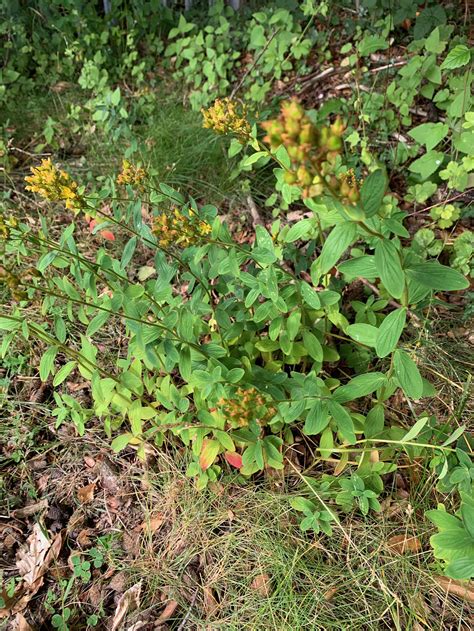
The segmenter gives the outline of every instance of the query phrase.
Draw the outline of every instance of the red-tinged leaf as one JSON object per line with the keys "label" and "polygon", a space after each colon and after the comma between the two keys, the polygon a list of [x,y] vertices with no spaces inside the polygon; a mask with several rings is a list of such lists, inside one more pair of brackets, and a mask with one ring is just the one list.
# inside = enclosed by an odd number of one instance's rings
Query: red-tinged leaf
{"label": "red-tinged leaf", "polygon": [[225,452],[224,456],[227,462],[232,466],[238,469],[242,468],[242,456],[239,454],[235,452]]}
{"label": "red-tinged leaf", "polygon": [[105,230],[104,230],[100,232],[100,235],[105,239],[110,241],[114,241],[115,240],[115,236],[114,235],[111,231]]}
{"label": "red-tinged leaf", "polygon": [[199,462],[200,466],[203,471],[207,470],[213,463],[217,457],[220,447],[220,443],[216,440],[204,439],[201,451],[199,458]]}
{"label": "red-tinged leaf", "polygon": [[97,224],[97,220],[95,219],[91,219],[89,223],[89,228],[90,232],[93,232],[94,229]]}

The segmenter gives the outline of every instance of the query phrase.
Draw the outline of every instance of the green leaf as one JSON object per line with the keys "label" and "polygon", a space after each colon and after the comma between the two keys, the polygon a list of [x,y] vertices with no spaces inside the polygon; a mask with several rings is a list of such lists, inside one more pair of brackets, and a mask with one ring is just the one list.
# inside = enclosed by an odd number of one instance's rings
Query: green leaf
{"label": "green leaf", "polygon": [[463,525],[461,520],[443,510],[432,510],[425,512],[426,517],[433,523],[441,530],[445,530],[447,529],[451,530],[457,528],[463,530]]}
{"label": "green leaf", "polygon": [[267,152],[263,151],[259,151],[250,155],[243,159],[241,166],[243,168],[250,166],[257,162],[262,158],[264,157],[268,157],[268,156]]}
{"label": "green leaf", "polygon": [[367,217],[372,217],[377,213],[381,206],[387,187],[388,182],[385,173],[380,169],[373,172],[364,180],[360,193],[362,206]]}
{"label": "green leaf", "polygon": [[329,412],[336,422],[338,430],[346,442],[352,444],[356,442],[356,438],[353,421],[347,409],[335,401],[330,400],[329,403]]}
{"label": "green leaf", "polygon": [[470,579],[474,577],[474,554],[471,554],[469,557],[456,559],[452,561],[446,566],[445,570],[445,574],[449,577],[455,579],[462,579],[466,580]]}
{"label": "green leaf", "polygon": [[42,382],[45,382],[53,369],[55,359],[58,352],[60,348],[53,346],[48,348],[41,358],[39,368],[39,375]]}
{"label": "green leaf", "polygon": [[318,271],[320,275],[326,274],[338,261],[342,255],[353,241],[355,240],[357,232],[357,227],[355,223],[351,222],[345,222],[335,226],[329,235],[324,244],[320,255],[316,262]]}
{"label": "green leaf", "polygon": [[419,434],[428,422],[429,417],[423,417],[416,422],[413,426],[399,441],[403,443],[413,441]]}
{"label": "green leaf", "polygon": [[317,337],[312,333],[306,330],[303,333],[303,342],[306,349],[311,357],[316,361],[323,362],[323,349],[321,344]]}
{"label": "green leaf", "polygon": [[126,448],[133,436],[131,433],[126,433],[120,435],[113,439],[111,444],[111,448],[114,453],[117,453],[121,451]]}
{"label": "green leaf", "polygon": [[278,148],[274,154],[275,156],[283,166],[285,168],[289,170],[291,167],[291,161],[285,146],[283,144],[278,147]]}
{"label": "green leaf", "polygon": [[306,435],[313,435],[321,433],[328,425],[330,420],[327,403],[319,400],[317,400],[307,415],[303,429],[303,433]]}
{"label": "green leaf", "polygon": [[348,326],[346,330],[347,334],[353,339],[363,344],[371,347],[375,347],[376,345],[379,330],[375,326],[367,324],[361,323],[356,323]]}
{"label": "green leaf", "polygon": [[428,179],[432,174],[436,172],[441,165],[444,159],[444,153],[432,150],[431,150],[413,162],[409,166],[409,170],[420,175],[423,180]]}
{"label": "green leaf", "polygon": [[405,284],[405,276],[401,265],[399,253],[393,241],[384,239],[379,240],[375,248],[375,264],[379,275],[383,284],[389,293],[395,298],[401,298]]}
{"label": "green leaf", "polygon": [[373,438],[378,435],[383,431],[384,427],[384,406],[378,402],[368,413],[364,425],[364,434],[366,438]]}
{"label": "green leaf", "polygon": [[464,45],[458,45],[451,49],[441,66],[441,69],[446,70],[450,70],[458,68],[467,65],[470,61],[470,51],[468,47]]}
{"label": "green leaf", "polygon": [[469,282],[461,273],[454,269],[441,264],[436,261],[428,261],[428,262],[411,265],[407,270],[407,275],[411,278],[424,286],[434,290],[449,291],[463,290],[469,287]]}
{"label": "green leaf", "polygon": [[443,447],[448,445],[454,442],[466,431],[466,425],[462,425],[456,429],[442,444],[441,446]]}
{"label": "green leaf", "polygon": [[310,308],[315,309],[321,309],[321,302],[317,292],[307,283],[304,281],[302,281],[300,287],[301,294],[303,299]]}
{"label": "green leaf", "polygon": [[385,381],[386,377],[383,373],[377,372],[376,372],[359,375],[353,378],[346,384],[336,389],[333,393],[333,400],[339,403],[344,403],[370,394],[379,388]]}
{"label": "green leaf", "polygon": [[290,504],[293,509],[300,512],[310,513],[314,512],[316,508],[313,502],[305,498],[301,497],[295,497],[290,499]]}
{"label": "green leaf", "polygon": [[342,262],[338,265],[338,269],[346,278],[349,281],[355,278],[360,277],[368,279],[372,279],[376,278],[377,274],[375,263],[375,257],[371,255],[365,255]]}
{"label": "green leaf", "polygon": [[110,317],[111,313],[107,311],[99,311],[95,317],[91,321],[88,326],[86,331],[86,335],[90,337],[94,335],[96,332],[100,330]]}
{"label": "green leaf", "polygon": [[395,349],[405,325],[407,308],[399,308],[387,315],[379,328],[375,346],[378,357],[382,358],[385,357]]}
{"label": "green leaf", "polygon": [[427,151],[430,151],[446,137],[449,131],[449,125],[442,123],[424,123],[410,130],[408,133],[417,143],[425,145]]}
{"label": "green leaf", "polygon": [[287,243],[291,243],[300,239],[307,236],[313,228],[313,222],[309,219],[304,219],[291,226],[291,227],[284,237],[284,241]]}
{"label": "green leaf", "polygon": [[69,375],[76,366],[78,362],[74,361],[70,361],[62,366],[58,371],[55,376],[53,380],[53,387],[56,387],[62,383]]}
{"label": "green leaf", "polygon": [[423,381],[417,366],[407,353],[398,348],[393,355],[393,363],[396,376],[406,396],[415,399],[420,399],[423,392]]}

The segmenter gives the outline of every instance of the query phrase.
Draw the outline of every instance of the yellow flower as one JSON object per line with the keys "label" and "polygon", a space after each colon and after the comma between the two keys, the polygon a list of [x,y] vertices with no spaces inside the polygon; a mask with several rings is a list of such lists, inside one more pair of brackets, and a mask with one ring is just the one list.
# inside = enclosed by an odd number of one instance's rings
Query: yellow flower
{"label": "yellow flower", "polygon": [[212,129],[219,134],[234,134],[243,142],[249,141],[251,131],[251,126],[247,119],[247,110],[245,106],[229,98],[217,99],[211,107],[206,110],[202,110],[204,120],[202,127]]}
{"label": "yellow flower", "polygon": [[122,163],[122,172],[118,175],[117,180],[118,185],[137,185],[141,184],[146,177],[146,173],[144,169],[137,166],[124,159]]}
{"label": "yellow flower", "polygon": [[157,236],[159,245],[164,248],[168,248],[175,245],[185,248],[199,243],[212,229],[210,225],[195,215],[186,215],[177,208],[173,208],[169,213],[162,213],[154,219],[153,232]]}
{"label": "yellow flower", "polygon": [[51,159],[43,159],[40,166],[31,168],[32,175],[25,177],[27,184],[26,189],[39,194],[44,198],[50,201],[64,201],[67,209],[78,210],[83,205],[83,201],[77,191],[78,185],[67,172],[61,171],[52,163]]}

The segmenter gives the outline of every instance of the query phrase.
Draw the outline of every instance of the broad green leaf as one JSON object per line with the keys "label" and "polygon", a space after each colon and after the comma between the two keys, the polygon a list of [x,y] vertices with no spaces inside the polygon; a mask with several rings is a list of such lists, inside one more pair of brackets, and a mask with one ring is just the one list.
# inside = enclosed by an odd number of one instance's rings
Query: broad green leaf
{"label": "broad green leaf", "polygon": [[415,399],[421,399],[423,392],[423,380],[416,364],[405,351],[397,349],[393,356],[393,364],[396,376],[406,396]]}
{"label": "broad green leaf", "polygon": [[464,558],[459,558],[452,561],[446,566],[445,570],[445,574],[449,577],[455,579],[462,579],[466,580],[474,578],[474,554],[471,553],[468,557]]}
{"label": "broad green leaf", "polygon": [[325,428],[321,435],[320,442],[320,453],[323,458],[328,458],[332,455],[332,450],[334,447],[334,439],[332,431],[329,426]]}
{"label": "broad green leaf", "polygon": [[290,499],[290,504],[293,509],[300,512],[310,513],[314,512],[315,508],[314,503],[307,499],[302,497],[296,497]]}
{"label": "broad green leaf", "polygon": [[389,354],[395,349],[405,325],[406,319],[406,308],[399,308],[387,315],[379,328],[375,346],[377,354],[380,358],[386,357]]}
{"label": "broad green leaf", "polygon": [[133,435],[130,433],[126,433],[118,436],[113,439],[111,444],[111,448],[114,453],[117,453],[123,450],[129,443],[131,439],[132,441]]}
{"label": "broad green leaf", "polygon": [[313,222],[309,219],[304,219],[291,226],[290,230],[285,234],[284,241],[287,243],[291,243],[300,239],[307,236],[313,228]]}
{"label": "broad green leaf", "polygon": [[301,294],[303,299],[308,306],[313,309],[321,309],[321,302],[317,292],[307,283],[304,281],[302,281],[300,287]]}
{"label": "broad green leaf", "polygon": [[378,276],[375,264],[375,257],[371,255],[363,255],[363,256],[347,260],[341,263],[337,266],[339,271],[346,277],[346,280],[351,280],[358,277],[369,279],[374,279]]}
{"label": "broad green leaf", "polygon": [[90,337],[94,335],[98,331],[100,330],[110,317],[111,313],[107,311],[99,311],[89,324],[86,331],[86,335]]}
{"label": "broad green leaf", "polygon": [[458,271],[450,267],[441,264],[436,261],[428,261],[428,262],[411,265],[407,270],[407,275],[419,283],[434,290],[445,291],[453,291],[465,289],[469,287],[469,281]]}
{"label": "broad green leaf", "polygon": [[471,54],[469,49],[467,46],[460,44],[451,49],[442,64],[440,69],[446,70],[450,70],[458,68],[467,65],[470,61]]}
{"label": "broad green leaf", "polygon": [[62,366],[58,371],[55,376],[53,380],[53,387],[56,387],[62,383],[69,375],[76,366],[78,362],[74,361],[70,361]]}
{"label": "broad green leaf", "polygon": [[383,238],[383,240],[379,240],[375,248],[375,264],[379,275],[383,284],[392,297],[399,299],[402,295],[405,284],[405,276],[401,265],[399,252],[393,242]]}
{"label": "broad green leaf", "polygon": [[323,349],[321,344],[317,337],[312,333],[306,330],[303,333],[303,341],[305,348],[310,356],[316,361],[323,361]]}
{"label": "broad green leaf", "polygon": [[441,165],[444,159],[444,153],[432,150],[431,150],[410,164],[409,169],[412,172],[419,174],[423,180],[428,179],[432,174],[436,172]]}
{"label": "broad green leaf", "polygon": [[364,425],[364,434],[366,438],[374,438],[382,432],[384,428],[384,406],[378,402],[368,413]]}
{"label": "broad green leaf", "polygon": [[449,125],[442,123],[424,123],[412,129],[408,133],[417,143],[425,145],[427,151],[430,151],[446,137],[449,132]]}
{"label": "broad green leaf", "polygon": [[283,166],[285,168],[289,170],[291,167],[291,161],[286,148],[283,144],[279,146],[274,155],[279,161]]}
{"label": "broad green leaf", "polygon": [[346,442],[352,444],[356,442],[356,438],[353,421],[347,409],[335,401],[330,400],[329,403],[329,412],[336,422],[338,430]]}
{"label": "broad green leaf", "polygon": [[380,169],[378,169],[371,173],[364,181],[360,191],[361,203],[367,217],[372,217],[377,213],[381,206],[388,184],[386,174]]}
{"label": "broad green leaf", "polygon": [[372,325],[361,323],[356,323],[348,326],[346,330],[347,334],[353,339],[363,344],[371,347],[375,347],[376,345],[378,334],[378,329]]}
{"label": "broad green leaf", "polygon": [[325,274],[335,265],[351,243],[355,240],[357,232],[357,227],[355,223],[351,222],[345,222],[335,226],[329,235],[324,244],[320,255],[316,262],[318,270],[321,275]]}
{"label": "broad green leaf", "polygon": [[441,530],[463,529],[463,525],[461,520],[443,510],[432,510],[425,512],[426,517],[433,523]]}
{"label": "broad green leaf", "polygon": [[45,382],[53,369],[55,359],[58,352],[59,348],[55,346],[50,346],[52,347],[48,348],[41,358],[39,368],[39,376],[42,382]]}
{"label": "broad green leaf", "polygon": [[13,331],[20,327],[20,323],[8,317],[2,317],[4,316],[0,317],[0,330],[11,331]]}
{"label": "broad green leaf", "polygon": [[262,158],[264,157],[268,157],[268,156],[267,152],[263,151],[259,151],[250,155],[243,159],[241,166],[242,168],[250,166],[254,164]]}
{"label": "broad green leaf", "polygon": [[385,381],[386,377],[383,373],[377,372],[376,372],[359,375],[353,378],[346,384],[336,389],[333,393],[333,400],[339,403],[344,403],[370,394],[378,389]]}
{"label": "broad green leaf", "polygon": [[306,435],[313,435],[321,433],[328,425],[330,420],[327,403],[323,401],[318,400],[309,411],[307,415],[303,429],[303,433]]}

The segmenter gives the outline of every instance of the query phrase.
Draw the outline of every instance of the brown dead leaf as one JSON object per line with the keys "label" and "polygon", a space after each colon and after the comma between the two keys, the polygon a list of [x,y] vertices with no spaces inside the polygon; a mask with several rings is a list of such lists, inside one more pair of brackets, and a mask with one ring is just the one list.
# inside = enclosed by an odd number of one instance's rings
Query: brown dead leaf
{"label": "brown dead leaf", "polygon": [[136,584],[123,593],[118,600],[111,627],[111,631],[117,631],[117,630],[125,619],[128,613],[132,612],[140,606],[140,596],[142,583],[141,581]]}
{"label": "brown dead leaf", "polygon": [[251,589],[255,591],[260,595],[267,598],[270,594],[270,590],[271,584],[270,578],[268,574],[258,574],[253,580],[250,586]]}
{"label": "brown dead leaf", "polygon": [[21,548],[18,553],[16,565],[23,580],[28,585],[32,585],[41,575],[42,570],[46,556],[51,546],[51,541],[44,533],[39,524],[35,524],[32,533],[27,541],[27,545]]}
{"label": "brown dead leaf", "polygon": [[163,513],[158,513],[151,517],[134,529],[139,532],[143,531],[148,534],[154,534],[158,530],[159,530],[164,522],[165,518]]}
{"label": "brown dead leaf", "polygon": [[173,614],[178,606],[178,603],[174,600],[170,600],[165,607],[163,611],[160,615],[155,622],[155,626],[162,624],[168,620]]}
{"label": "brown dead leaf", "polygon": [[110,582],[108,587],[114,591],[119,592],[123,592],[126,583],[127,575],[125,571],[120,571],[113,576]]}
{"label": "brown dead leaf", "polygon": [[211,617],[214,616],[219,606],[217,601],[210,586],[203,586],[203,599],[204,609],[207,617]]}
{"label": "brown dead leaf", "polygon": [[93,502],[96,484],[95,482],[87,485],[81,488],[77,491],[77,495],[80,502],[83,504]]}
{"label": "brown dead leaf", "polygon": [[2,595],[5,602],[4,608],[0,610],[0,617],[14,613],[18,613],[24,610],[30,601],[43,584],[45,575],[51,564],[59,555],[63,541],[63,533],[58,533],[51,541],[37,523],[35,524],[32,533],[25,544],[18,552],[16,565],[23,580],[17,584],[14,594],[6,598]]}
{"label": "brown dead leaf", "polygon": [[124,550],[133,556],[137,556],[140,550],[140,543],[139,539],[134,533],[124,532],[122,541],[123,545]]}
{"label": "brown dead leaf", "polygon": [[339,587],[338,586],[334,586],[330,588],[324,593],[323,597],[326,602],[330,602],[338,591],[339,591]]}
{"label": "brown dead leaf", "polygon": [[456,580],[441,576],[435,576],[434,579],[439,586],[450,595],[454,595],[469,602],[474,602],[474,583],[471,581],[468,582]]}
{"label": "brown dead leaf", "polygon": [[84,462],[88,468],[94,468],[96,464],[96,462],[93,457],[88,456],[84,456]]}
{"label": "brown dead leaf", "polygon": [[410,537],[405,534],[400,535],[394,535],[388,539],[387,544],[389,546],[389,550],[398,554],[404,554],[408,552],[418,552],[421,548],[421,543],[419,539],[415,536]]}
{"label": "brown dead leaf", "polygon": [[22,518],[27,517],[39,512],[48,508],[48,499],[44,499],[40,501],[33,504],[28,505],[18,509],[14,510],[12,514],[16,518]]}
{"label": "brown dead leaf", "polygon": [[86,528],[87,529],[82,529],[78,534],[76,538],[76,541],[81,548],[87,547],[87,546],[91,545],[91,540],[90,536],[94,531],[94,529]]}

